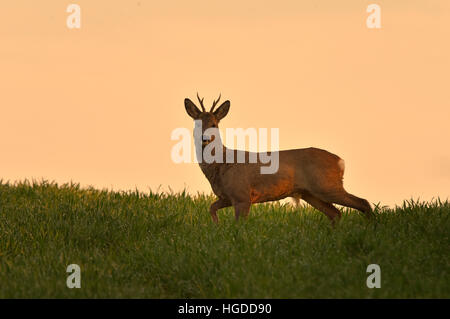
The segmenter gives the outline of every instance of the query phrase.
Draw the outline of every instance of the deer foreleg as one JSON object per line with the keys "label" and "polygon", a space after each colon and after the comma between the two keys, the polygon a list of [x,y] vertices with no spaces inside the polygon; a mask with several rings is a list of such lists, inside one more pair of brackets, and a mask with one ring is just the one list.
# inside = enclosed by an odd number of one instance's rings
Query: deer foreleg
{"label": "deer foreleg", "polygon": [[211,203],[210,209],[210,213],[212,218],[215,223],[218,223],[217,210],[219,210],[219,209],[231,206],[231,204],[228,200],[220,198],[219,199],[212,204]]}
{"label": "deer foreleg", "polygon": [[239,202],[241,203],[236,203],[233,205],[235,210],[235,216],[236,220],[239,220],[239,216],[243,215],[241,216],[244,218],[248,216],[251,204],[250,202]]}

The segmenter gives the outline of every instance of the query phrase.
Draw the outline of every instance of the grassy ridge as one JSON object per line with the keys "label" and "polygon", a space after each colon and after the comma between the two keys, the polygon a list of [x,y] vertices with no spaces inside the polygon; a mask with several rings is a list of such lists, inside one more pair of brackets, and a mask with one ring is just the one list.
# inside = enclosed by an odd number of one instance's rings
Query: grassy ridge
{"label": "grassy ridge", "polygon": [[[253,206],[248,221],[235,223],[233,209],[225,209],[219,212],[220,225],[213,225],[207,210],[214,197],[202,195],[191,197],[184,193],[174,194],[163,194],[132,192],[112,192],[81,188],[77,185],[58,185],[48,182],[8,184],[0,182],[0,297],[99,298],[213,298],[217,297],[244,298],[450,298],[449,251],[450,203],[437,201],[430,203],[409,202],[395,209],[378,209],[376,219],[370,223],[357,212],[345,211],[341,221],[334,230],[324,215],[308,207],[295,208],[290,205],[266,204]],[[67,289],[66,284],[66,266],[73,263],[81,265],[81,289]],[[369,290],[366,285],[366,266],[373,263],[380,265],[382,288]]]}

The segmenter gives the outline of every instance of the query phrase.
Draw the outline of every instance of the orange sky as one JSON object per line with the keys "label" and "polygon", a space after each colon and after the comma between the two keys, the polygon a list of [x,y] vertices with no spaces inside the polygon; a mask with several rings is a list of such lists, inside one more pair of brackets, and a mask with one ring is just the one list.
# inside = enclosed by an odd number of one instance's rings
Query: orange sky
{"label": "orange sky", "polygon": [[[0,3],[0,108],[0,178],[11,181],[38,178],[118,189],[171,189],[178,191],[186,187],[190,192],[211,191],[197,164],[174,164],[171,160],[171,131],[178,127],[193,128],[192,121],[185,112],[183,102],[185,96],[194,99],[198,90],[208,104],[221,92],[223,99],[231,100],[230,114],[221,122],[221,127],[276,127],[280,129],[280,149],[287,149],[313,146],[326,149],[346,159],[345,185],[347,190],[370,201],[391,205],[411,197],[427,200],[437,196],[446,199],[450,194],[450,130],[448,123],[450,116],[449,80],[450,68],[450,2],[446,0],[364,1],[360,0],[286,1],[247,0],[133,1],[82,0],[78,1],[17,0]],[[80,4],[82,11],[82,25],[80,31],[66,28],[66,7],[71,3]],[[367,4],[380,4],[382,29],[366,28]]]}

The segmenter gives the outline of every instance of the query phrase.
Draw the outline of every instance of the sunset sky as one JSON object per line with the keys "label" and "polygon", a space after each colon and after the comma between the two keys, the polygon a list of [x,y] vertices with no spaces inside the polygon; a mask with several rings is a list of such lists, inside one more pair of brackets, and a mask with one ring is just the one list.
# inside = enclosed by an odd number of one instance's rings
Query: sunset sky
{"label": "sunset sky", "polygon": [[[208,106],[220,94],[231,101],[230,113],[221,123],[221,128],[280,128],[280,149],[315,147],[326,149],[346,160],[344,184],[348,191],[375,203],[392,206],[412,197],[427,200],[439,196],[445,200],[450,193],[450,0],[403,0],[393,1],[333,0],[229,1],[193,0],[189,1],[105,0],[53,1],[16,0],[0,2],[0,179],[11,181],[42,178],[60,183],[72,181],[114,190],[153,189],[210,193],[210,187],[197,164],[174,164],[171,159],[171,149],[177,142],[171,140],[171,132],[178,127],[193,128],[193,121],[185,112],[183,101],[186,96],[195,101],[197,90]],[[366,8],[371,2],[381,6],[381,29],[368,29]],[[68,29],[66,7],[72,3],[81,5],[81,29]]]}

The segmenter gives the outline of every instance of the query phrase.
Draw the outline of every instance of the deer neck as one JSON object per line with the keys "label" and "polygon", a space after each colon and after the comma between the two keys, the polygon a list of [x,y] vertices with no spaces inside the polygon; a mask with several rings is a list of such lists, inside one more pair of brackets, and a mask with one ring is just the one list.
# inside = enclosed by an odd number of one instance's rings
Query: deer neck
{"label": "deer neck", "polygon": [[[221,150],[222,155],[218,154],[222,160],[209,162],[205,160],[204,156],[202,156],[202,161],[198,163],[202,171],[212,185],[216,182],[219,177],[220,166],[225,165],[227,148],[223,144],[220,138],[216,143],[216,145],[213,150],[211,155],[215,156],[215,150]],[[205,153],[205,146],[202,145],[201,148],[202,155],[206,154]]]}

